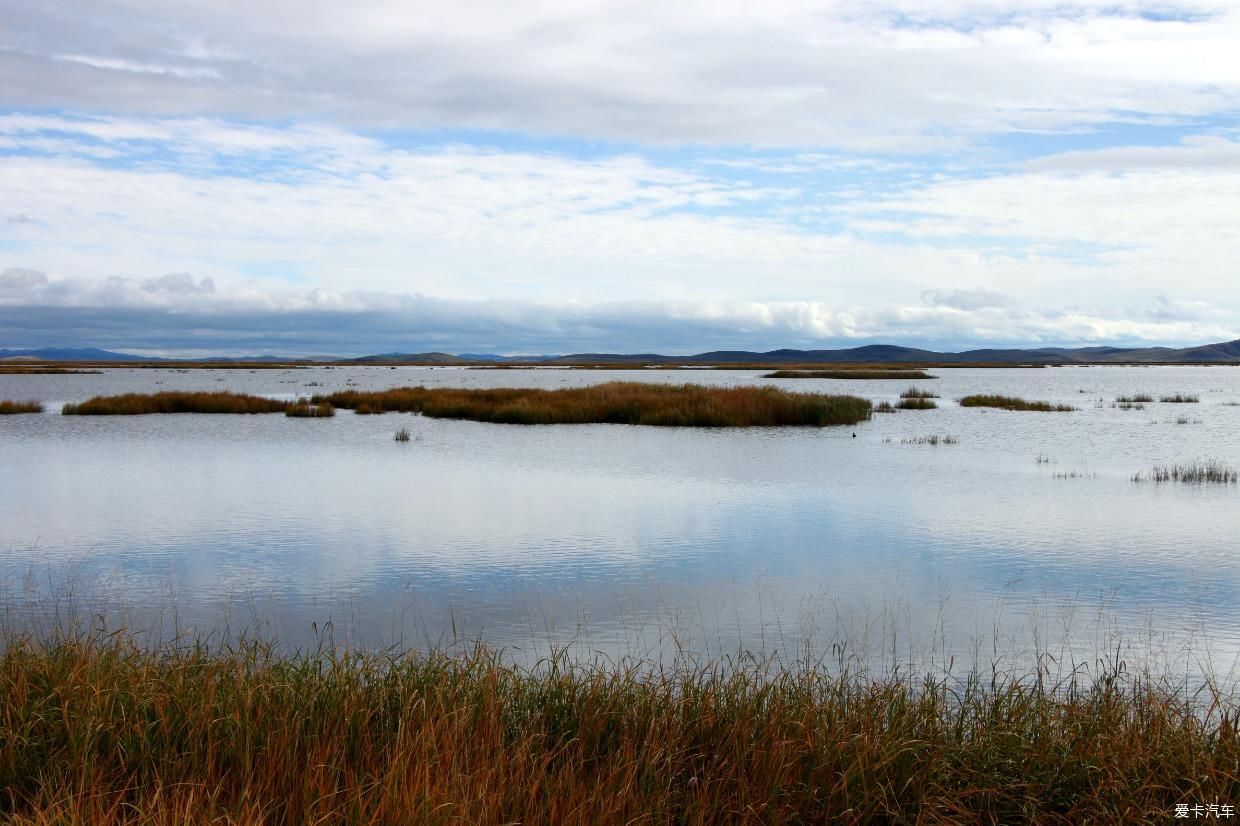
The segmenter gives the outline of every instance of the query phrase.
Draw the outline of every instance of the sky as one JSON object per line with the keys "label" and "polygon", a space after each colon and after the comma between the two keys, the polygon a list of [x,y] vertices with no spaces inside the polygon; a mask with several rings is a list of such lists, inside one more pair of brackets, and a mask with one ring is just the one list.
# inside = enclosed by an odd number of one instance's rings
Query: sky
{"label": "sky", "polygon": [[1022,0],[667,1],[291,0],[65,0],[55,3],[0,0],[0,348],[86,346],[162,355],[253,354],[304,355],[434,351],[517,354],[844,347],[879,342],[954,350],[988,346],[1185,345],[1240,339],[1240,5],[1233,0],[1147,2]]}

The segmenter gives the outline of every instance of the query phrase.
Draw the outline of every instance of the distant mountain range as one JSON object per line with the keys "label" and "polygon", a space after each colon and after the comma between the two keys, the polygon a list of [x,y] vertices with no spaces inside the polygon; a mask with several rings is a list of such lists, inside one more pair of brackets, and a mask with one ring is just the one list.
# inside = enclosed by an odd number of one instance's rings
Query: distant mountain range
{"label": "distant mountain range", "polygon": [[[980,349],[957,352],[943,352],[889,345],[872,345],[834,350],[712,351],[689,356],[668,356],[650,353],[632,354],[594,353],[516,357],[487,354],[411,353],[385,353],[353,358],[318,356],[298,359],[273,355],[201,358],[192,361],[244,362],[332,362],[341,364],[380,365],[422,364],[427,365],[535,364],[550,365],[616,365],[819,364],[863,363],[954,364],[979,363],[1002,364],[1157,364],[1182,363],[1215,364],[1240,363],[1240,340],[1185,348],[1131,348],[1109,347],[1010,349]],[[0,350],[0,361],[29,361],[149,362],[174,360],[107,351],[94,348],[47,348],[28,350]]]}

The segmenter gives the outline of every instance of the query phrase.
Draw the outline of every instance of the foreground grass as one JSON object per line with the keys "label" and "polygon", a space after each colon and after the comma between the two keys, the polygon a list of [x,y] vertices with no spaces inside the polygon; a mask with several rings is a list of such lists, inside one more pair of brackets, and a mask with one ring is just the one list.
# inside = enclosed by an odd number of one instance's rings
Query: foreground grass
{"label": "foreground grass", "polygon": [[855,424],[871,417],[871,402],[853,396],[793,393],[770,387],[710,387],[696,384],[664,385],[636,382],[614,382],[590,386],[552,390],[534,389],[473,389],[406,387],[372,392],[351,390],[311,397],[311,404],[326,403],[361,413],[418,412],[430,417],[514,424],[610,423],[640,425],[709,427],[784,426],[794,425],[815,426]]}
{"label": "foreground grass", "polygon": [[127,415],[181,413],[246,414],[285,412],[291,406],[289,402],[269,399],[262,397],[221,391],[217,392],[191,392],[170,391],[151,394],[127,394],[94,397],[84,402],[65,404],[62,410],[63,415]]}
{"label": "foreground grass", "polygon": [[763,378],[786,379],[835,379],[874,380],[897,379],[903,380],[916,379],[930,379],[937,378],[921,370],[899,369],[872,369],[868,370],[854,369],[833,369],[831,370],[779,370],[766,374]]}
{"label": "foreground grass", "polygon": [[22,401],[0,400],[0,415],[35,413],[41,413],[44,409],[43,405],[36,401]]}
{"label": "foreground grass", "polygon": [[990,407],[1016,411],[1065,412],[1070,412],[1077,409],[1071,406],[1040,401],[1032,401],[1016,397],[1011,397],[999,395],[970,395],[960,399],[959,404],[964,407]]}
{"label": "foreground grass", "polygon": [[1210,695],[1193,700],[1165,684],[1116,672],[1054,689],[1040,680],[991,675],[958,683],[830,674],[816,664],[774,671],[752,661],[679,669],[550,661],[524,671],[481,649],[465,656],[328,652],[280,659],[261,643],[217,651],[195,643],[147,652],[121,633],[50,641],[8,640],[0,657],[0,816],[10,823],[550,823],[563,824],[1160,822],[1171,819],[1176,804],[1240,800],[1238,707]]}

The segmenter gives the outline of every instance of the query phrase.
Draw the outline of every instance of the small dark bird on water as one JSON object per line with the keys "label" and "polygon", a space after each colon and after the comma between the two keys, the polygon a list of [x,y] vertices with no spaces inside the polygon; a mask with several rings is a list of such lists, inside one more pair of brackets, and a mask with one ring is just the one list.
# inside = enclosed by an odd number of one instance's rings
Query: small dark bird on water
{"label": "small dark bird on water", "polygon": [[852,434],[852,438],[856,438],[856,434],[854,431]]}

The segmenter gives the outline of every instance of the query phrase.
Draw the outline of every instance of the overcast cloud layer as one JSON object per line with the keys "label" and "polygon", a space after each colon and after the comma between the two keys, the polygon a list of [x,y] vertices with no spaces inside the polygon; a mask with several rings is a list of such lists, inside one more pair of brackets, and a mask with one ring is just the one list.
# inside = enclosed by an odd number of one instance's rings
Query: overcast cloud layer
{"label": "overcast cloud layer", "polygon": [[1240,338],[1240,9],[1232,2],[1085,2],[613,3],[502,3],[156,2],[0,3],[0,347],[91,345],[156,352],[361,353],[393,349],[543,353],[588,350],[688,352],[718,347],[843,346],[876,340],[941,347],[1094,343],[1199,343]]}

